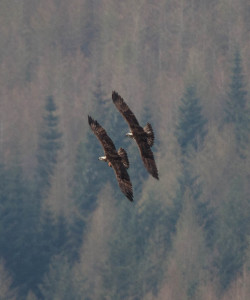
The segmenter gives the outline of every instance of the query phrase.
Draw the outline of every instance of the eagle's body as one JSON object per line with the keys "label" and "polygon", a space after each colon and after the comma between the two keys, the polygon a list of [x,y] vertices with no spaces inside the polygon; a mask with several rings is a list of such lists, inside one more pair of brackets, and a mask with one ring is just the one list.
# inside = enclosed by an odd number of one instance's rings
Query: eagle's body
{"label": "eagle's body", "polygon": [[147,170],[154,178],[159,179],[158,172],[151,147],[153,146],[154,140],[154,135],[152,127],[148,122],[143,129],[139,124],[135,116],[123,99],[117,92],[113,91],[112,94],[112,99],[115,105],[118,110],[122,115],[129,125],[131,132],[127,133],[126,135],[134,139],[139,147],[140,152],[144,165]]}
{"label": "eagle's body", "polygon": [[105,156],[99,157],[99,160],[102,160],[108,163],[109,166],[112,167],[115,173],[119,186],[121,190],[130,201],[133,201],[133,191],[129,176],[126,169],[129,167],[129,163],[126,152],[123,148],[119,148],[117,151],[113,142],[104,129],[98,122],[94,120],[88,115],[88,121],[91,128],[94,133],[102,145],[104,150]]}

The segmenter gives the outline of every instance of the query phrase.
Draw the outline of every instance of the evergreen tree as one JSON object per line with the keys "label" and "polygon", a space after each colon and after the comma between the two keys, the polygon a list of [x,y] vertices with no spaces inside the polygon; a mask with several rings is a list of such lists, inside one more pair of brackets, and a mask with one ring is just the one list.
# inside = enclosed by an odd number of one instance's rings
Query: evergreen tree
{"label": "evergreen tree", "polygon": [[[78,258],[78,251],[83,239],[83,232],[85,228],[87,220],[95,208],[98,194],[101,188],[105,183],[108,178],[112,176],[113,171],[97,158],[103,155],[102,147],[91,130],[88,128],[87,134],[79,144],[78,147],[75,162],[75,166],[72,187],[72,196],[80,213],[74,218],[70,228],[71,236],[70,242],[72,251],[71,256],[73,260]],[[102,90],[100,80],[95,84],[95,88],[92,94],[92,104],[93,118],[98,120],[103,127],[108,131],[105,125],[105,122],[109,121],[108,107]],[[86,126],[89,127],[89,126],[86,119]],[[111,105],[111,98],[110,103]]]}
{"label": "evergreen tree", "polygon": [[41,291],[42,299],[47,300],[56,300],[54,299],[66,300],[70,299],[75,300],[80,300],[85,299],[82,290],[81,285],[82,287],[83,280],[76,277],[74,273],[74,269],[72,265],[65,256],[59,255],[53,258],[50,264],[48,272],[45,275],[42,282],[39,287],[40,291]]}
{"label": "evergreen tree", "polygon": [[200,99],[196,95],[196,91],[195,87],[191,85],[186,88],[186,92],[181,100],[181,103],[179,107],[179,119],[178,124],[176,128],[175,134],[183,155],[188,154],[190,149],[198,150],[200,145],[202,145],[207,132],[205,128],[206,120],[202,114],[202,108],[200,103]]}
{"label": "evergreen tree", "polygon": [[18,290],[18,299],[25,299],[28,291],[33,291],[39,299],[40,295],[38,287],[46,271],[47,272],[51,257],[64,251],[66,243],[68,239],[65,221],[60,216],[57,221],[51,212],[47,210],[41,215],[41,213],[37,206],[31,186],[30,182],[25,180],[21,169],[16,167],[11,169],[7,169],[0,165],[0,176],[1,180],[0,189],[0,256],[4,258],[5,262],[5,266],[13,280],[12,286]]}
{"label": "evergreen tree", "polygon": [[[103,156],[103,149],[93,132],[89,129],[86,136],[83,141],[79,144],[76,159],[75,167],[73,196],[83,216],[88,216],[91,211],[95,208],[98,193],[103,185],[110,180],[116,191],[120,191],[116,181],[115,175],[112,169],[108,167],[105,163],[98,160],[98,157]],[[100,81],[96,82],[92,97],[92,109],[94,112],[92,117],[98,121],[104,128],[113,141],[117,149],[121,147],[127,148],[123,145],[126,141],[125,133],[127,129],[127,125],[120,117],[112,102],[110,92],[110,99],[106,99],[103,92]],[[88,126],[87,121],[86,122],[86,126]]]}
{"label": "evergreen tree", "polygon": [[68,241],[66,245],[65,245],[67,249],[67,256],[68,258],[72,263],[79,260],[79,250],[82,244],[83,240],[83,231],[85,228],[86,224],[86,220],[81,216],[74,214],[70,223],[68,227],[68,233],[69,231],[68,237]]}
{"label": "evergreen tree", "polygon": [[39,259],[36,263],[36,268],[39,278],[38,280],[37,278],[37,283],[41,282],[43,275],[47,272],[51,257],[57,252],[55,242],[57,238],[56,223],[55,218],[51,211],[47,209],[46,210],[42,212],[41,218],[39,226],[39,231],[37,234],[38,238],[38,242],[37,247],[39,251]]}
{"label": "evergreen tree", "polygon": [[32,256],[30,256],[30,275],[32,279],[28,284],[28,288],[39,298],[37,299],[42,299],[42,295],[39,287],[45,275],[49,270],[49,266],[52,258],[56,255],[61,255],[62,253],[66,257],[68,253],[67,250],[68,250],[66,246],[68,242],[68,231],[66,222],[65,218],[61,214],[57,219],[54,215],[50,210],[46,209],[41,215],[40,221],[38,222],[39,226],[35,234],[34,238],[34,242],[35,243],[31,244]]}
{"label": "evergreen tree", "polygon": [[83,142],[79,143],[77,154],[75,166],[74,183],[73,196],[80,211],[83,216],[87,216],[95,207],[98,193],[101,187],[105,182],[102,180],[106,177],[104,171],[106,171],[104,163],[100,162],[97,158],[102,155],[102,149],[92,132],[88,132],[86,137]]}
{"label": "evergreen tree", "polygon": [[203,229],[206,240],[206,246],[213,247],[215,240],[215,232],[216,228],[215,227],[217,223],[215,212],[215,210],[212,206],[209,199],[203,199],[202,194],[202,184],[200,181],[200,176],[195,174],[194,175],[195,169],[192,164],[192,158],[187,158],[182,161],[182,174],[178,178],[179,186],[176,193],[176,197],[177,198],[181,206],[186,192],[188,190],[190,195],[191,195],[194,202],[195,212],[196,217],[199,224]]}
{"label": "evergreen tree", "polygon": [[34,272],[34,262],[38,261],[37,240],[38,214],[36,205],[31,197],[31,193],[28,182],[23,179],[23,174],[21,169],[15,168],[8,170],[1,168],[1,176],[0,201],[0,227],[2,230],[0,237],[0,255],[4,258],[6,267],[12,276],[13,280],[13,287],[18,287],[19,300],[20,299],[25,296],[30,286],[32,286],[36,272]]}
{"label": "evergreen tree", "polygon": [[61,215],[56,219],[52,212],[47,209],[42,213],[38,231],[37,231],[36,235],[36,241],[35,248],[37,253],[32,262],[33,268],[33,282],[29,287],[39,299],[42,297],[39,287],[45,274],[49,271],[49,266],[51,262],[52,257],[62,254],[66,256],[67,254],[65,246],[68,242],[67,227],[64,217]]}
{"label": "evergreen tree", "polygon": [[183,208],[176,226],[176,232],[173,238],[173,248],[170,254],[168,277],[170,282],[167,284],[171,285],[174,291],[172,295],[171,299],[203,299],[199,294],[200,285],[204,284],[207,276],[207,266],[209,259],[208,252],[205,245],[204,236],[202,228],[197,221],[196,208],[196,204],[193,197],[193,193],[187,186],[185,193],[182,197],[182,202]]}
{"label": "evergreen tree", "polygon": [[128,206],[126,202],[121,202],[114,225],[114,230],[110,244],[110,251],[107,259],[107,263],[103,278],[104,288],[111,299],[125,299],[129,298],[138,299],[142,299],[149,291],[156,295],[164,271],[162,263],[171,247],[171,237],[175,230],[175,226],[177,221],[179,206],[174,204],[172,207],[165,207],[161,202],[153,193],[149,193],[147,198],[140,207]]}
{"label": "evergreen tree", "polygon": [[230,188],[227,194],[227,199],[218,207],[219,213],[219,218],[216,233],[216,253],[214,261],[216,267],[219,275],[220,283],[222,290],[227,288],[241,270],[247,256],[248,243],[248,239],[250,231],[249,225],[250,205],[250,198],[247,192],[247,188],[245,187],[243,178],[239,176],[233,179],[230,183]]}
{"label": "evergreen tree", "polygon": [[60,141],[62,134],[58,129],[59,118],[56,114],[57,107],[52,96],[48,96],[46,100],[45,110],[45,114],[43,118],[44,121],[42,131],[41,129],[37,158],[38,162],[37,173],[37,178],[38,196],[45,196],[42,194],[47,192],[51,185],[51,176],[53,175],[55,167],[57,162],[58,152],[62,145]]}
{"label": "evergreen tree", "polygon": [[225,113],[225,122],[234,124],[236,141],[238,146],[238,150],[244,147],[248,141],[249,136],[250,124],[250,111],[247,105],[247,91],[245,90],[241,64],[241,58],[239,50],[236,50],[234,57],[234,64],[232,70],[232,75],[228,97],[226,104]]}
{"label": "evergreen tree", "polygon": [[66,255],[68,255],[71,250],[69,247],[69,225],[65,217],[66,216],[64,216],[60,214],[57,218],[55,226],[56,235],[55,238],[54,243],[56,251],[55,252],[56,254],[63,253]]}

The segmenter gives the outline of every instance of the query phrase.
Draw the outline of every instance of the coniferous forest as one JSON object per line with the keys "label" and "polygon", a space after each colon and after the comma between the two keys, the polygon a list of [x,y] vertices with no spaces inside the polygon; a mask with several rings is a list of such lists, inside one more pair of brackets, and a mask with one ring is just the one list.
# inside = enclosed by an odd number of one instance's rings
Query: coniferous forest
{"label": "coniferous forest", "polygon": [[[197,300],[250,300],[250,3],[246,0],[158,0],[119,1],[111,0],[96,1],[88,0],[1,0],[0,8],[0,300],[8,300],[140,300]],[[160,177],[159,181],[149,176],[144,167],[136,144],[125,136],[129,127],[112,103],[111,94],[114,89],[121,95],[135,114],[142,127],[148,122],[152,124],[155,134],[154,154]],[[129,174],[134,188],[134,202],[129,202],[119,189],[112,169],[98,159],[103,153],[103,149],[88,125],[89,114],[104,127],[116,146],[126,149],[130,163]]]}

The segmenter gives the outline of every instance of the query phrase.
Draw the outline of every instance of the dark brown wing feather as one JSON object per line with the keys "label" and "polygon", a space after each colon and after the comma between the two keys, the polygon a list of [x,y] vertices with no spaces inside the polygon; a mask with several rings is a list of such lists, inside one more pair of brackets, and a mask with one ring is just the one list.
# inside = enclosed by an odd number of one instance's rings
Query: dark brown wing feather
{"label": "dark brown wing feather", "polygon": [[151,151],[150,147],[147,143],[147,142],[143,140],[139,141],[137,139],[137,143],[140,150],[141,157],[143,161],[145,167],[150,174],[155,178],[159,180],[158,173],[158,172],[154,158],[153,152]]}
{"label": "dark brown wing feather", "polygon": [[119,186],[121,190],[127,198],[131,201],[133,201],[133,191],[129,176],[125,167],[122,162],[122,159],[117,152],[115,146],[110,138],[100,124],[95,120],[88,116],[88,121],[90,126],[92,130],[99,140],[103,147],[105,154],[106,155],[114,170]]}
{"label": "dark brown wing feather", "polygon": [[[112,94],[112,99],[119,112],[120,112],[126,121],[127,121],[140,150],[142,160],[143,160],[144,165],[148,171],[154,178],[159,179],[158,174],[158,172],[154,158],[153,153],[150,148],[150,144],[152,147],[153,143],[154,142],[150,141],[149,145],[147,139],[148,138],[147,131],[144,131],[144,130],[139,124],[135,116],[123,99],[117,92],[113,91]],[[150,127],[152,129],[151,124]]]}
{"label": "dark brown wing feather", "polygon": [[140,126],[135,116],[123,99],[117,92],[113,91],[112,94],[112,99],[116,107],[121,114],[128,123],[131,130],[133,133],[133,130],[139,127],[141,127]]}
{"label": "dark brown wing feather", "polygon": [[121,158],[122,162],[126,169],[130,168],[129,167],[129,162],[128,158],[127,153],[123,148],[119,148],[118,150],[118,154]]}
{"label": "dark brown wing feather", "polygon": [[100,142],[103,147],[104,151],[106,156],[113,155],[117,154],[117,152],[114,144],[110,137],[107,134],[103,127],[95,120],[90,117],[92,116],[88,116],[88,121],[91,128],[94,133]]}
{"label": "dark brown wing feather", "polygon": [[132,185],[130,181],[130,178],[126,169],[121,160],[116,160],[112,162],[112,166],[115,172],[117,181],[121,190],[128,199],[132,202],[133,200],[133,192]]}

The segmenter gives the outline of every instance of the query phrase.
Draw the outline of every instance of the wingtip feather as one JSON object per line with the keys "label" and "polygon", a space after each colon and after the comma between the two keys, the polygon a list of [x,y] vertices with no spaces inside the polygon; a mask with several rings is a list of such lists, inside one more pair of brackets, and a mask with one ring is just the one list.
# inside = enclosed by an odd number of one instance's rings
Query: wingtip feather
{"label": "wingtip feather", "polygon": [[125,196],[129,199],[129,201],[133,202],[134,201],[133,198],[133,194],[132,193]]}
{"label": "wingtip feather", "polygon": [[155,165],[155,169],[150,171],[150,173],[155,179],[159,180],[158,171]]}
{"label": "wingtip feather", "polygon": [[118,93],[116,91],[112,91],[112,98],[113,102],[116,102],[119,98],[120,97]]}
{"label": "wingtip feather", "polygon": [[155,176],[152,176],[156,179],[159,180],[159,177],[157,173]]}
{"label": "wingtip feather", "polygon": [[91,116],[89,114],[88,117],[88,122],[90,126],[93,122],[93,120]]}

